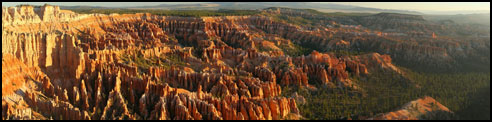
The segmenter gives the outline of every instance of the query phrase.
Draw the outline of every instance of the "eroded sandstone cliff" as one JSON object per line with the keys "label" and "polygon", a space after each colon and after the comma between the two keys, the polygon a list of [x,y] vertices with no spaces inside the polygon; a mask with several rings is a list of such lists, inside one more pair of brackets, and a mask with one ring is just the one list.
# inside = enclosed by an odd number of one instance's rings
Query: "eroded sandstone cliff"
{"label": "eroded sandstone cliff", "polygon": [[[172,17],[147,14],[79,14],[60,9],[56,6],[45,5],[40,7],[25,6],[2,8],[2,96],[16,101],[2,99],[2,114],[3,119],[133,119],[194,120],[198,119],[217,120],[259,120],[284,119],[290,115],[301,115],[296,103],[299,96],[291,98],[282,96],[282,86],[301,86],[316,90],[316,86],[323,88],[348,88],[359,89],[350,77],[360,77],[377,71],[400,72],[393,64],[390,56],[373,53],[355,56],[351,55],[338,56],[333,53],[325,53],[314,51],[307,55],[297,56],[287,54],[282,48],[293,48],[293,43],[318,43],[322,46],[345,48],[360,43],[346,40],[327,40],[325,31],[308,31],[299,26],[275,21],[263,16],[186,17]],[[31,109],[24,111],[20,108],[8,107],[18,105]],[[258,45],[274,50],[264,51],[259,49]],[[14,83],[17,85],[5,85]]]}

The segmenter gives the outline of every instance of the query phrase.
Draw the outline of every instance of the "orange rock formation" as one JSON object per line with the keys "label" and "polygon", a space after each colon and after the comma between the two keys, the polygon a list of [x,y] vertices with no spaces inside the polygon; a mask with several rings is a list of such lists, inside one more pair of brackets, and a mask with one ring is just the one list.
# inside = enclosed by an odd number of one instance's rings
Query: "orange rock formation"
{"label": "orange rock formation", "polygon": [[[338,57],[332,53],[320,53],[314,50],[310,55],[293,57],[286,55],[282,52],[272,53],[264,53],[257,50],[255,45],[265,45],[279,51],[276,46],[281,44],[298,43],[302,40],[311,41],[319,41],[323,44],[339,48],[346,48],[355,43],[341,40],[327,42],[319,33],[304,31],[298,26],[275,22],[266,17],[254,16],[197,17],[171,17],[146,14],[113,14],[109,15],[95,14],[79,14],[60,9],[56,6],[45,5],[40,7],[27,6],[3,8],[2,15],[2,96],[14,95],[10,97],[21,101],[26,108],[31,108],[24,112],[8,106],[20,104],[12,101],[2,101],[2,106],[8,107],[2,111],[2,118],[19,119],[34,119],[24,115],[39,115],[38,119],[133,119],[194,120],[198,119],[219,120],[260,120],[283,119],[289,114],[300,115],[295,99],[281,96],[281,86],[292,85],[313,87],[317,83],[333,88],[357,87],[349,80],[349,75],[362,76],[379,69],[398,72],[397,68],[391,64],[391,57],[375,53],[357,56],[346,56]],[[257,37],[279,39],[271,42],[262,43]],[[14,94],[19,89],[23,94]]]}

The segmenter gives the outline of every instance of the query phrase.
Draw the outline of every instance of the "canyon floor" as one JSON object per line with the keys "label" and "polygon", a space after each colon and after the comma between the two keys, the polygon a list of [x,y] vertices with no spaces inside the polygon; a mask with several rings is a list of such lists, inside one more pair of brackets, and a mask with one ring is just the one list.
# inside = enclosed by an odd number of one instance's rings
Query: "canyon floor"
{"label": "canyon floor", "polygon": [[422,16],[390,13],[351,15],[322,13],[310,10],[273,7],[259,10],[209,13],[182,13],[171,11],[164,12],[139,10],[132,11],[104,10],[98,11],[64,10],[52,5],[37,6],[2,7],[2,120],[28,119],[41,120],[49,119],[60,120],[106,120],[110,119],[151,120],[264,120],[361,119],[485,119],[490,118],[490,26],[443,23],[425,20]]}

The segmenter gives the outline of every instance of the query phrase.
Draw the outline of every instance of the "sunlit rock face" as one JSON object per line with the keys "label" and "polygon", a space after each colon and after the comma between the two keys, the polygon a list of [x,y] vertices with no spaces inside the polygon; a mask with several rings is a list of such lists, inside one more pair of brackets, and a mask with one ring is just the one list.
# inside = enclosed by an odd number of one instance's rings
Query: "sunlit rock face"
{"label": "sunlit rock face", "polygon": [[[242,31],[237,25],[222,21],[251,21],[249,17],[201,18],[156,16],[148,14],[106,15],[94,14],[79,14],[64,10],[60,10],[58,6],[45,5],[40,7],[26,6],[2,8],[2,96],[13,99],[2,99],[2,119],[149,119],[176,120],[180,119],[235,120],[251,119],[260,120],[281,119],[290,113],[300,114],[294,99],[280,96],[281,89],[275,78],[264,77],[267,81],[256,78],[251,75],[254,70],[239,69],[227,63],[249,60],[260,57],[266,59],[270,57],[256,52],[232,48],[220,40],[225,40],[229,43],[252,45],[253,41],[247,41],[248,33]],[[156,65],[144,68],[136,64],[124,62],[123,56],[141,56],[147,59],[162,57],[156,64],[165,63],[174,65],[169,68]],[[195,49],[199,48],[204,54],[199,58],[192,48],[185,47],[181,45],[196,46]],[[175,65],[170,58],[171,54],[177,60],[187,65]],[[219,39],[214,41],[206,40],[213,36]],[[255,65],[248,61],[241,64]],[[251,77],[237,77],[241,75],[249,76]],[[265,72],[273,74],[269,69]]]}
{"label": "sunlit rock face", "polygon": [[447,108],[431,97],[426,96],[410,102],[406,104],[400,109],[395,111],[382,114],[378,115],[375,115],[377,116],[369,119],[373,120],[409,120],[430,119],[451,119],[450,116],[453,112],[451,111]]}
{"label": "sunlit rock face", "polygon": [[[80,14],[61,9],[57,6],[44,5],[39,7],[27,6],[2,8],[2,96],[9,99],[2,99],[2,119],[79,119],[90,120],[125,119],[192,120],[273,120],[285,119],[290,115],[300,115],[296,100],[308,101],[301,97],[283,97],[282,86],[299,86],[316,90],[317,86],[328,89],[343,88],[359,89],[358,85],[352,81],[350,77],[362,77],[371,73],[380,71],[402,73],[399,69],[391,63],[393,54],[370,53],[359,55],[347,55],[339,56],[334,53],[325,53],[331,49],[345,49],[364,44],[371,45],[371,48],[384,48],[392,51],[419,52],[404,58],[440,56],[443,60],[451,60],[444,49],[432,47],[426,47],[367,40],[329,40],[324,37],[327,31],[309,31],[299,26],[275,21],[268,17],[258,16],[185,17],[159,16],[146,13],[132,14]],[[289,55],[284,49],[294,49],[294,43],[319,43],[320,53],[316,50],[300,56]],[[313,16],[293,11],[287,11],[286,14]]]}

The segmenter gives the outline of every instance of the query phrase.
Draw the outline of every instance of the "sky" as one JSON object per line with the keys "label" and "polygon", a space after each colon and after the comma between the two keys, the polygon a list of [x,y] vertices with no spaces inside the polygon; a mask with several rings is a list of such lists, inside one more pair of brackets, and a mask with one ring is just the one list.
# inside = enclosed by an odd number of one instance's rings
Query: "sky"
{"label": "sky", "polygon": [[[452,11],[475,10],[486,10],[490,11],[490,2],[325,2],[328,3],[333,3],[337,4],[350,5],[364,7],[378,8],[383,9],[395,9],[401,10],[424,11]],[[53,5],[65,5],[69,6],[84,5],[92,6],[115,7],[138,6],[144,6],[164,4],[164,2],[122,2],[118,3],[108,2],[2,2],[2,6],[15,6],[15,5],[28,3],[34,5],[42,5],[46,3]],[[201,3],[199,2],[181,2],[183,3],[177,2],[165,2],[168,4],[188,4]],[[324,2],[320,2],[321,4]]]}

